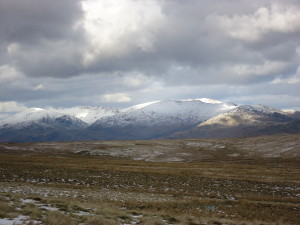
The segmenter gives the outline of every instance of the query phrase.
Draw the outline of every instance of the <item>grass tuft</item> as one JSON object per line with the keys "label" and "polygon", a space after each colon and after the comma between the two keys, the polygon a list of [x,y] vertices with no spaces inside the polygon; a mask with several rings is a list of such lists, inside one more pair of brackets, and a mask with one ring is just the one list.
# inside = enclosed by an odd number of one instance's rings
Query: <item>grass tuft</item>
{"label": "grass tuft", "polygon": [[2,204],[0,201],[0,218],[10,218],[14,217],[14,213],[16,212],[14,208],[6,203],[3,202]]}
{"label": "grass tuft", "polygon": [[57,211],[51,211],[46,214],[46,218],[44,219],[44,223],[47,225],[75,225],[77,224],[74,220],[67,216]]}
{"label": "grass tuft", "polygon": [[88,225],[120,225],[120,223],[116,221],[109,219],[104,218],[100,216],[92,216],[94,217],[89,217],[86,222],[85,224]]}

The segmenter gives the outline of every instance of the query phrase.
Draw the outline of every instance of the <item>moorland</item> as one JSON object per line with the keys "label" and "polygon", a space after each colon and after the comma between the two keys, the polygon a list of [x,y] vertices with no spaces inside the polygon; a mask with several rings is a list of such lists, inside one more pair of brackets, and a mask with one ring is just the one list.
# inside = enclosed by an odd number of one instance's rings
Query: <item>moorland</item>
{"label": "moorland", "polygon": [[267,225],[300,224],[300,135],[277,135],[247,138],[209,139],[108,141],[24,143],[0,143],[0,224],[69,224],[104,225],[124,224],[167,225],[176,224],[189,225],[212,224],[263,224]]}

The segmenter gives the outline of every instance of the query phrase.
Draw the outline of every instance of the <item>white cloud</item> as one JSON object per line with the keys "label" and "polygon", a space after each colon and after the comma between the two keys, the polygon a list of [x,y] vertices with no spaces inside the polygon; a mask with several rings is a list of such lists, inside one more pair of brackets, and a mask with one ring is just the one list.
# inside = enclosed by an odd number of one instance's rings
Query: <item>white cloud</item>
{"label": "white cloud", "polygon": [[157,1],[147,0],[84,0],[82,3],[82,8],[84,12],[84,17],[82,25],[86,33],[88,44],[87,48],[84,54],[84,60],[85,66],[95,62],[99,58],[105,59],[113,57],[123,57],[136,50],[147,52],[155,51],[155,35],[159,27],[162,25],[164,17],[161,11],[161,7]]}
{"label": "white cloud", "polygon": [[116,93],[112,94],[106,94],[101,96],[100,98],[101,102],[108,103],[114,102],[117,103],[131,102],[132,100],[128,94],[124,93]]}
{"label": "white cloud", "polygon": [[138,77],[124,77],[123,80],[123,84],[128,87],[138,87],[142,85],[143,84],[143,80]]}
{"label": "white cloud", "polygon": [[20,49],[20,45],[17,43],[10,43],[7,47],[7,51],[10,56],[12,56],[16,54],[17,54]]}
{"label": "white cloud", "polygon": [[300,84],[300,65],[297,69],[296,73],[292,76],[287,78],[282,77],[278,77],[271,81],[271,84]]}
{"label": "white cloud", "polygon": [[228,65],[225,67],[225,71],[234,75],[247,77],[245,76],[264,76],[276,74],[279,74],[286,69],[289,65],[289,64],[285,62],[275,61],[267,61],[262,64],[241,64],[231,65],[233,66]]}
{"label": "white cloud", "polygon": [[155,77],[148,76],[136,71],[132,71],[134,72],[130,72],[123,74],[122,73],[121,84],[128,88],[144,88],[147,86],[151,85],[156,82],[156,80],[159,78]]}
{"label": "white cloud", "polygon": [[36,91],[45,89],[44,85],[42,84],[40,84],[36,86],[32,89]]}
{"label": "white cloud", "polygon": [[1,66],[0,64],[0,84],[3,83],[10,81],[12,81],[19,78],[23,77],[23,75],[13,67],[8,65],[3,65]]}
{"label": "white cloud", "polygon": [[21,111],[26,109],[26,107],[25,106],[14,101],[9,101],[5,102],[0,102],[0,112],[5,112],[3,113],[12,112],[16,112]]}
{"label": "white cloud", "polygon": [[261,7],[256,10],[253,14],[247,15],[236,15],[232,16],[222,15],[212,15],[208,16],[206,21],[207,23],[219,28],[228,35],[233,38],[242,40],[248,42],[252,42],[257,41],[261,39],[263,35],[269,32],[276,32],[287,33],[291,32],[300,31],[300,9],[286,6],[281,4],[273,4],[269,7]]}

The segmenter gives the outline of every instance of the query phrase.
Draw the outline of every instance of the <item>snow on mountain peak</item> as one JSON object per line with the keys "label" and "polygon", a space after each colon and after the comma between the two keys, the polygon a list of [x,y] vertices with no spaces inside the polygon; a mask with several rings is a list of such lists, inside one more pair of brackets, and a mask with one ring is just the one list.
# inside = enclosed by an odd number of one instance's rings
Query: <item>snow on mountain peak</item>
{"label": "snow on mountain peak", "polygon": [[[167,120],[194,121],[201,121],[206,120],[214,116],[227,111],[238,106],[230,103],[224,103],[217,100],[206,98],[197,98],[199,99],[175,100],[167,100],[153,101],[136,105],[122,110],[104,107],[82,106],[67,108],[49,108],[45,109],[39,108],[30,108],[16,114],[5,120],[0,122],[0,125],[9,124],[26,124],[38,121],[44,118],[53,119],[64,116],[74,117],[88,124],[92,124],[103,118],[113,117],[117,120],[120,119],[122,124],[123,122],[127,124],[130,118],[136,118],[134,119],[143,121],[147,117],[152,118],[151,123],[155,121],[159,123],[161,117],[170,118]],[[106,121],[105,119],[101,121]]]}
{"label": "snow on mountain peak", "polygon": [[66,115],[64,114],[52,109],[47,110],[40,108],[30,108],[18,113],[17,113],[11,116],[5,120],[0,123],[2,126],[7,124],[12,125],[24,125],[29,124],[33,122],[36,122],[44,118],[56,118]]}
{"label": "snow on mountain peak", "polygon": [[200,98],[199,100],[205,103],[212,104],[221,104],[224,103],[218,100],[207,98]]}
{"label": "snow on mountain peak", "polygon": [[295,110],[293,109],[283,109],[282,111],[285,113],[292,114],[298,111]]}
{"label": "snow on mountain peak", "polygon": [[32,111],[33,112],[45,110],[41,108],[28,108],[30,109],[26,109]]}
{"label": "snow on mountain peak", "polygon": [[207,98],[200,98],[201,101],[205,103],[215,104],[219,104],[224,102],[222,102],[214,99]]}
{"label": "snow on mountain peak", "polygon": [[153,102],[149,102],[135,105],[128,108],[126,108],[120,111],[124,112],[127,112],[137,110],[153,104],[161,101],[151,101]]}
{"label": "snow on mountain peak", "polygon": [[272,107],[260,104],[256,104],[258,105],[254,105],[253,108],[255,108],[255,109],[264,113],[272,113],[276,112],[278,113],[282,113],[283,111]]}
{"label": "snow on mountain peak", "polygon": [[220,104],[225,103],[218,100],[207,98],[197,98],[195,99],[190,99],[180,100],[182,101],[191,102],[195,101],[199,101],[203,103],[212,104]]}
{"label": "snow on mountain peak", "polygon": [[230,103],[225,103],[215,100],[205,99],[206,102],[214,102],[212,103],[206,103],[198,99],[191,99],[189,100],[165,100],[150,102],[133,106],[129,108],[122,110],[119,114],[110,117],[102,118],[94,123],[95,126],[99,126],[108,127],[118,126],[123,127],[132,125],[135,126],[152,126],[165,124],[168,125],[174,124],[189,125],[195,124],[198,122],[204,121],[219,114],[223,113],[238,106]]}
{"label": "snow on mountain peak", "polygon": [[112,116],[120,112],[118,111],[120,110],[116,109],[103,107],[95,107],[83,106],[79,106],[81,107],[63,108],[57,109],[58,111],[74,116],[83,121],[86,123],[91,124],[95,122],[97,120],[103,117],[110,116]]}
{"label": "snow on mountain peak", "polygon": [[[209,104],[225,104],[225,103],[218,100],[207,98],[197,98],[195,99],[174,100],[163,100],[153,101],[145,103],[138,104],[124,109],[120,111],[123,112],[127,112],[141,109],[151,106],[158,105],[155,103],[159,103],[159,105],[167,104],[171,104],[175,103],[176,104],[186,102],[199,102]],[[233,107],[231,106],[235,104],[233,104],[227,106],[231,108]]]}

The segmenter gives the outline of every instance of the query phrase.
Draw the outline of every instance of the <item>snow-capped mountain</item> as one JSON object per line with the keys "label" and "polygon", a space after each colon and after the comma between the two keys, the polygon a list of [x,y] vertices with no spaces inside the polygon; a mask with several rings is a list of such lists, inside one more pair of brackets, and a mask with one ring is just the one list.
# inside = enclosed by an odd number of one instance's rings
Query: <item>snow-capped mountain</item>
{"label": "snow-capped mountain", "polygon": [[60,108],[56,109],[57,111],[71,115],[83,121],[88,124],[91,124],[100,119],[103,117],[110,116],[112,116],[119,113],[120,112],[119,109],[110,108],[106,107],[96,107],[86,106],[82,106],[80,107],[64,108]]}
{"label": "snow-capped mountain", "polygon": [[71,115],[66,114],[58,111],[54,109],[47,109],[47,110],[39,108],[31,108],[25,110],[10,117],[3,121],[0,121],[0,128],[22,128],[35,125],[36,126],[55,126],[59,125],[65,127],[82,127],[86,126],[86,123],[85,123],[81,120]]}
{"label": "snow-capped mountain", "polygon": [[262,105],[253,105],[255,106],[244,105],[238,106],[232,103],[225,103],[217,100],[205,98],[198,99],[176,100],[166,100],[150,102],[137,105],[121,110],[102,107],[81,107],[50,109],[31,108],[16,114],[4,120],[0,121],[0,142],[6,141],[25,142],[85,140],[109,140],[132,139],[175,138],[224,137],[238,137],[255,136],[264,134],[296,133],[300,133],[300,125],[299,112],[282,111],[277,109]]}
{"label": "snow-capped mountain", "polygon": [[0,119],[0,127],[7,127],[11,126],[18,127],[22,127],[27,126],[34,123],[37,124],[41,124],[50,123],[54,121],[58,122],[63,120],[63,117],[66,121],[69,120],[70,124],[81,126],[86,126],[93,123],[99,119],[103,117],[115,115],[115,114],[120,113],[118,109],[109,108],[105,107],[97,107],[81,106],[83,107],[61,108],[50,108],[46,109],[38,108],[30,108],[23,111],[19,113],[13,115],[2,121]]}
{"label": "snow-capped mountain", "polygon": [[[196,99],[176,100],[164,100],[149,102],[136,105],[130,107],[125,109],[121,110],[121,112],[128,112],[135,111],[141,109],[151,110],[152,109],[157,109],[166,113],[169,113],[173,110],[171,109],[166,107],[166,104],[172,104],[173,102],[173,106],[171,107],[178,106],[178,103],[188,103],[185,105],[189,105],[189,103],[197,103],[217,104],[223,104],[223,102],[217,100],[206,98],[198,98]],[[234,107],[237,105],[230,103],[224,103],[228,105],[224,107]],[[186,112],[186,109],[182,109],[180,110],[185,110]],[[190,104],[190,108],[191,108],[191,104]],[[176,104],[177,102],[177,106]]]}
{"label": "snow-capped mountain", "polygon": [[136,105],[123,110],[118,114],[111,116],[101,118],[91,125],[91,130],[107,130],[108,132],[105,136],[110,139],[134,139],[139,138],[146,139],[158,137],[164,137],[176,131],[186,129],[215,116],[237,107],[235,104],[229,103],[224,103],[216,100],[208,99],[191,99],[187,100],[168,100],[158,101]]}
{"label": "snow-capped mountain", "polygon": [[142,126],[153,126],[157,124],[164,125],[177,123],[188,124],[193,124],[201,122],[232,109],[237,107],[235,104],[229,103],[218,102],[211,100],[212,104],[206,99],[191,99],[187,100],[166,100],[158,101],[136,105],[129,108],[123,110],[118,114],[112,115],[114,116],[104,117],[98,120],[92,125],[93,127],[98,126],[110,127],[117,126],[121,127],[141,125]]}
{"label": "snow-capped mountain", "polygon": [[3,121],[0,122],[0,141],[11,142],[31,142],[52,141],[56,141],[77,140],[81,132],[86,128],[87,124],[81,120],[71,115],[66,114],[52,109],[47,110],[38,108],[32,108],[16,114]]}
{"label": "snow-capped mountain", "polygon": [[200,138],[233,137],[244,137],[262,135],[266,135],[282,133],[300,133],[300,121],[290,116],[284,111],[263,105],[256,105],[252,106],[248,105],[242,105],[205,121],[193,128],[185,131],[174,134],[172,137],[177,138]]}

